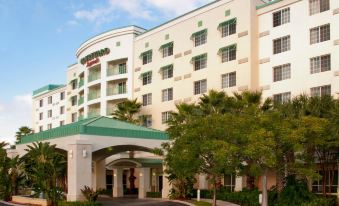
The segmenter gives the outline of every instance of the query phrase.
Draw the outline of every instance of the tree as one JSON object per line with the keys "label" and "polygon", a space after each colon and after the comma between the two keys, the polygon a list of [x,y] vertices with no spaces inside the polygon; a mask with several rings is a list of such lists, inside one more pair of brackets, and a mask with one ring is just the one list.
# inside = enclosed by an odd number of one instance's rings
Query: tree
{"label": "tree", "polygon": [[16,144],[20,143],[20,142],[22,138],[23,137],[33,133],[33,130],[26,126],[21,126],[23,127],[20,127],[16,133]]}
{"label": "tree", "polygon": [[117,108],[112,114],[114,118],[124,121],[132,123],[137,123],[138,121],[138,119],[134,116],[140,112],[141,105],[142,104],[137,102],[137,99],[133,99],[135,100],[126,100],[117,104]]}

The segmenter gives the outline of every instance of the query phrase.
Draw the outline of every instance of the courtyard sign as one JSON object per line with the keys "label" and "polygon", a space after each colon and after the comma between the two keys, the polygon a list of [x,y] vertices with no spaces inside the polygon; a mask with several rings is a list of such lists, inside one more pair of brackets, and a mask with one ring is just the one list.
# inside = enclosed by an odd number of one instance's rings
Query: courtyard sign
{"label": "courtyard sign", "polygon": [[92,60],[96,60],[94,61],[99,62],[98,58],[104,56],[104,55],[108,55],[110,53],[110,49],[109,48],[106,48],[99,50],[88,55],[81,59],[81,64],[92,63],[93,65]]}

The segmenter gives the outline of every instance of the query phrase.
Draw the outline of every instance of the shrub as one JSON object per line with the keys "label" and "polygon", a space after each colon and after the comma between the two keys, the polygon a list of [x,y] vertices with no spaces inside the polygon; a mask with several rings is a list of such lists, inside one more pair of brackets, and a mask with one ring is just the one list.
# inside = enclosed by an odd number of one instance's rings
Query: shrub
{"label": "shrub", "polygon": [[161,198],[162,196],[161,192],[147,192],[146,195],[147,198]]}
{"label": "shrub", "polygon": [[246,189],[242,190],[244,191],[236,192],[229,192],[225,191],[225,192],[217,194],[217,199],[223,200],[242,205],[243,206],[260,206],[259,201],[259,196],[260,192],[256,189],[251,191]]}
{"label": "shrub", "polygon": [[84,186],[84,189],[81,189],[82,194],[84,195],[87,200],[91,203],[93,203],[97,201],[99,195],[102,194],[103,190],[98,189],[100,190],[95,191],[91,188],[87,186]]}
{"label": "shrub", "polygon": [[81,201],[72,202],[60,201],[62,202],[58,202],[58,206],[101,206],[101,204],[96,202],[79,202]]}

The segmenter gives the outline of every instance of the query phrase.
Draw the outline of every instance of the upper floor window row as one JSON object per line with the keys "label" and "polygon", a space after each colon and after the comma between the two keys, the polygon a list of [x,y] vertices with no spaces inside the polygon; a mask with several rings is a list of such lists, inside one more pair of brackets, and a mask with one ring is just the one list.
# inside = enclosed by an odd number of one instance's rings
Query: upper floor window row
{"label": "upper floor window row", "polygon": [[192,62],[194,66],[194,70],[196,71],[207,67],[207,53],[201,55],[199,55],[192,58],[191,61]]}
{"label": "upper floor window row", "polygon": [[273,13],[273,27],[276,27],[290,22],[290,8],[287,8],[283,9],[279,11]]}
{"label": "upper floor window row", "polygon": [[206,29],[199,31],[192,34],[191,38],[194,39],[194,46],[196,47],[204,44],[207,43],[207,29]]}
{"label": "upper floor window row", "polygon": [[311,45],[314,44],[330,40],[330,24],[325,24],[327,25],[323,25],[316,27],[310,29],[310,43]]}
{"label": "upper floor window row", "polygon": [[330,1],[328,0],[309,0],[309,9],[310,15],[312,15],[326,11],[328,11],[330,8]]}
{"label": "upper floor window row", "polygon": [[273,40],[273,54],[276,54],[288,51],[290,50],[290,36],[288,36],[290,35],[286,36],[276,39]]}
{"label": "upper floor window row", "polygon": [[221,48],[218,53],[221,54],[222,63],[232,61],[236,59],[236,56],[237,46],[238,45],[234,44],[232,45],[231,45]]}
{"label": "upper floor window row", "polygon": [[152,50],[148,50],[148,51],[141,53],[140,58],[142,59],[143,65],[147,64],[152,62]]}
{"label": "upper floor window row", "polygon": [[238,19],[235,18],[231,19],[227,21],[223,22],[219,24],[218,29],[220,29],[222,37],[230,36],[231,35],[236,33],[236,30],[237,20]]}
{"label": "upper floor window row", "polygon": [[162,76],[162,79],[168,79],[173,77],[173,64],[165,66],[164,66],[160,68],[160,72]]}
{"label": "upper floor window row", "polygon": [[291,77],[291,64],[283,64],[285,65],[281,65],[274,67],[273,68],[273,81],[275,82],[284,80],[292,78]]}
{"label": "upper floor window row", "polygon": [[311,95],[312,97],[316,96],[320,96],[331,95],[331,85],[323,85],[325,86],[312,87],[310,90]]}
{"label": "upper floor window row", "polygon": [[170,43],[165,44],[160,47],[160,50],[162,53],[163,58],[168,56],[172,56],[173,54],[173,42],[168,42]]}
{"label": "upper floor window row", "polygon": [[329,54],[326,55],[314,57],[310,59],[310,72],[311,74],[323,72],[332,70],[331,69],[331,55]]}
{"label": "upper floor window row", "polygon": [[141,81],[142,79],[142,84],[145,85],[152,83],[152,71],[150,71],[148,72],[142,73],[140,76]]}

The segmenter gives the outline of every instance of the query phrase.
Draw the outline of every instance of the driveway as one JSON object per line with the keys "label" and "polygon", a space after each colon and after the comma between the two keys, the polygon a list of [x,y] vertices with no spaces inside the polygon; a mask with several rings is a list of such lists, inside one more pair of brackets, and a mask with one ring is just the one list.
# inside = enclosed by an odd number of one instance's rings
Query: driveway
{"label": "driveway", "polygon": [[100,198],[99,202],[102,203],[103,206],[186,206],[183,204],[177,203],[169,201],[162,200],[156,199],[143,199],[143,200],[135,198]]}

